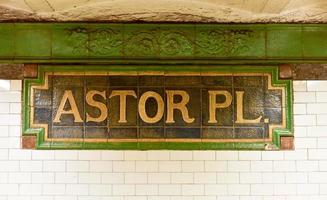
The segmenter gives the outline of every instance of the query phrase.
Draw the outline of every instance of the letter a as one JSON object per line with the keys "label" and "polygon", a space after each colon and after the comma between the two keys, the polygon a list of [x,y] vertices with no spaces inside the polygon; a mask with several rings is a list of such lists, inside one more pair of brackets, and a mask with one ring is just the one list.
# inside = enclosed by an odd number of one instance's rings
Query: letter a
{"label": "letter a", "polygon": [[[60,119],[61,115],[66,114],[72,114],[74,117],[74,122],[83,122],[83,120],[82,120],[76,104],[76,102],[74,98],[71,90],[65,90],[64,94],[61,101],[56,115],[53,122],[60,123],[61,121]],[[64,107],[67,101],[69,102],[71,109],[66,111],[65,109],[64,111]]]}

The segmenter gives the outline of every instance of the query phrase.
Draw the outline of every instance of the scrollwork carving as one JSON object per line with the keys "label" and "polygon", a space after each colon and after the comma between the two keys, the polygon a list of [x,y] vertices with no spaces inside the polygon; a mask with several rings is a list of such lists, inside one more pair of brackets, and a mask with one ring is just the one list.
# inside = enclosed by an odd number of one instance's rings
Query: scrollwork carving
{"label": "scrollwork carving", "polygon": [[74,41],[78,41],[77,43],[75,42],[73,47],[73,51],[78,52],[87,50],[90,54],[101,55],[115,54],[120,53],[120,49],[123,43],[121,37],[121,32],[110,28],[99,28],[95,29],[79,28],[71,29],[67,30],[69,34],[69,38]]}
{"label": "scrollwork carving", "polygon": [[201,53],[205,52],[205,54],[216,55],[224,55],[222,56],[231,55],[235,55],[241,52],[244,52],[250,49],[248,44],[250,39],[254,37],[254,32],[251,30],[239,30],[235,29],[229,30],[215,29],[217,30],[210,30],[200,31],[198,34],[197,41],[196,43],[197,47]]}
{"label": "scrollwork carving", "polygon": [[88,36],[88,30],[85,28],[79,28],[81,27],[73,29],[69,29],[67,30],[68,36],[68,40],[70,44],[73,44],[72,48],[74,54],[87,54],[88,52],[89,47]]}
{"label": "scrollwork carving", "polygon": [[158,55],[159,51],[159,42],[157,38],[158,32],[158,30],[153,29],[155,30],[132,32],[125,42],[126,42],[125,47],[125,53],[128,55]]}
{"label": "scrollwork carving", "polygon": [[161,33],[160,43],[161,53],[161,54],[166,55],[172,56],[177,55],[188,55],[186,54],[192,55],[193,53],[193,48],[194,44],[193,41],[184,34],[180,32],[174,31],[165,31]]}
{"label": "scrollwork carving", "polygon": [[126,41],[126,55],[151,55],[170,56],[193,55],[193,48],[194,44],[191,39],[187,37],[185,33],[173,30],[166,30],[155,29],[147,31],[137,31],[130,33],[131,35]]}
{"label": "scrollwork carving", "polygon": [[253,30],[243,29],[207,29],[198,31],[195,38],[192,33],[174,29],[163,29],[159,28],[147,29],[129,29],[129,30],[106,28],[95,28],[91,29],[87,28],[77,28],[67,30],[69,38],[73,41],[73,49],[74,53],[89,53],[89,55],[113,55],[120,56],[124,53],[124,56],[194,56],[194,49],[196,49],[196,54],[204,56],[232,56],[245,54],[251,47],[251,41],[256,35]]}

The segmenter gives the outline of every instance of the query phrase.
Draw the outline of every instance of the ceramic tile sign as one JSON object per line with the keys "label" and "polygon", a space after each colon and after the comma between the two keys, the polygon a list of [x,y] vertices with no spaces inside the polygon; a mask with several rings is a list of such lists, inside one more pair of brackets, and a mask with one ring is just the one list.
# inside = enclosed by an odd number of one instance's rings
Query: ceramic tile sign
{"label": "ceramic tile sign", "polygon": [[26,82],[28,110],[25,134],[38,131],[38,147],[42,148],[121,149],[278,149],[279,137],[284,134],[289,134],[290,128],[288,124],[291,120],[289,102],[291,98],[289,81],[276,80],[275,68],[268,68],[257,72],[250,69],[237,71],[237,68],[221,71],[217,68],[213,71],[194,70],[172,71],[158,70],[154,69],[150,70],[121,71],[117,70],[81,71],[44,70],[40,72],[39,81],[31,80]]}

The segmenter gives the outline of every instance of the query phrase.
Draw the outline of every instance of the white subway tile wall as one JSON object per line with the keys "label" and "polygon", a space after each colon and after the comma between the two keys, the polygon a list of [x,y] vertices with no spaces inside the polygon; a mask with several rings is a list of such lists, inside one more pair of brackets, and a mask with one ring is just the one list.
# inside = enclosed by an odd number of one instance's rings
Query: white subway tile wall
{"label": "white subway tile wall", "polygon": [[17,80],[4,81],[7,85],[0,90],[0,200],[148,200],[327,200],[327,81],[294,81],[294,97],[295,151],[289,151],[155,151],[117,151],[95,150],[91,151],[61,150],[54,151],[28,150],[21,149],[21,94],[22,82]]}

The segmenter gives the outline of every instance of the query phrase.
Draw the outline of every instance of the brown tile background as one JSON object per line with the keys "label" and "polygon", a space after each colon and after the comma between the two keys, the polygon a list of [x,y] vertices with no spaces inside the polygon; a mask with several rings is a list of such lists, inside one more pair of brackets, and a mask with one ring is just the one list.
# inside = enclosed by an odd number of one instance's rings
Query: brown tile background
{"label": "brown tile background", "polygon": [[[267,77],[261,76],[164,76],[160,75],[124,76],[82,76],[77,75],[67,76],[56,75],[49,77],[49,90],[35,90],[35,98],[34,102],[35,108],[34,123],[49,123],[49,138],[86,138],[90,139],[127,138],[133,139],[140,138],[190,138],[197,139],[201,138],[210,139],[263,139],[268,137],[268,126],[262,120],[269,117],[271,123],[281,123],[282,119],[281,90],[267,90]],[[190,96],[190,100],[187,105],[190,117],[195,118],[195,122],[188,124],[183,121],[181,113],[175,109],[174,114],[175,124],[165,124],[167,106],[165,105],[165,115],[159,122],[152,124],[145,123],[140,118],[137,110],[138,100],[131,96],[127,97],[127,123],[118,123],[119,115],[119,96],[108,98],[112,90],[123,90],[134,90],[138,98],[145,92],[151,90],[160,94],[166,103],[165,90],[186,90]],[[77,123],[73,122],[73,115],[62,115],[60,123],[52,123],[63,94],[65,90],[72,90],[74,97],[83,120],[85,120],[87,111],[93,116],[99,116],[99,110],[86,104],[85,99],[86,92],[93,89],[106,92],[107,100],[98,95],[94,96],[95,100],[105,103],[108,108],[108,119],[100,123],[90,122]],[[208,107],[208,90],[228,90],[234,98],[230,107],[216,110],[217,125],[207,123],[209,114]],[[248,119],[256,119],[259,115],[264,116],[259,124],[235,124],[236,116],[235,90],[244,92],[244,117]],[[157,110],[156,102],[151,98],[146,102],[148,115],[153,116]],[[225,100],[223,96],[217,96],[217,103]],[[177,96],[174,101],[179,102],[181,98]],[[64,108],[69,108],[68,102]]]}

